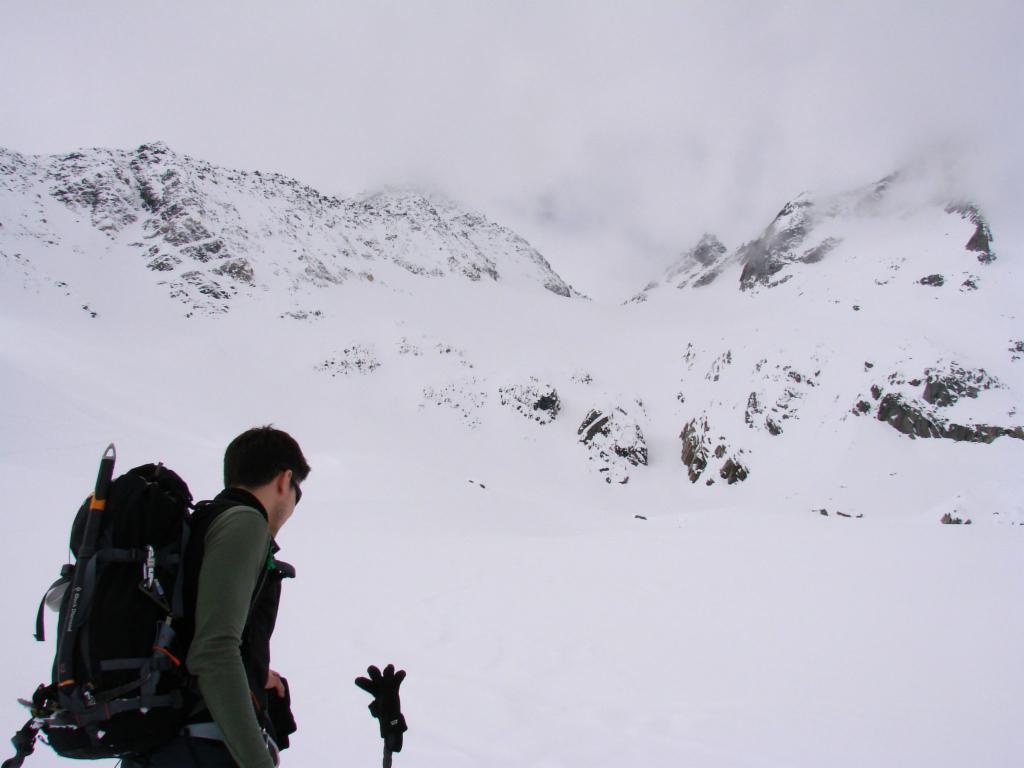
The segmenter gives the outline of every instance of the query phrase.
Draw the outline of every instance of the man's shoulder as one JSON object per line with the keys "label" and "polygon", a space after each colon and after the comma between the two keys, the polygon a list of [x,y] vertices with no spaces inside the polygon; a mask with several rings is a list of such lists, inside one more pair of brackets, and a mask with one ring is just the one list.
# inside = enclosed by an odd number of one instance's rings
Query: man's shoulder
{"label": "man's shoulder", "polygon": [[216,532],[225,531],[257,531],[268,534],[267,527],[267,520],[258,509],[242,504],[235,504],[219,510],[210,518],[207,527],[207,537]]}

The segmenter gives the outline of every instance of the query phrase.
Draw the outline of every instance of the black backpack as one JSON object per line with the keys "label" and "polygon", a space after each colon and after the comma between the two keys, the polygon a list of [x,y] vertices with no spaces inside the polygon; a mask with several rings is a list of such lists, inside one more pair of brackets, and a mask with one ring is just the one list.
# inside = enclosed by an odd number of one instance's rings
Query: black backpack
{"label": "black backpack", "polygon": [[95,491],[80,508],[72,526],[70,546],[76,562],[64,566],[40,605],[36,623],[36,640],[44,641],[43,618],[45,604],[60,600],[52,681],[39,687],[30,700],[19,700],[32,711],[32,717],[12,740],[17,755],[4,763],[2,768],[17,768],[32,750],[38,731],[60,756],[83,759],[112,758],[142,754],[170,740],[181,728],[194,700],[183,665],[188,639],[179,632],[184,619],[183,558],[188,542],[192,495],[182,478],[161,464],[146,464],[112,480],[116,452],[111,444],[101,460]]}

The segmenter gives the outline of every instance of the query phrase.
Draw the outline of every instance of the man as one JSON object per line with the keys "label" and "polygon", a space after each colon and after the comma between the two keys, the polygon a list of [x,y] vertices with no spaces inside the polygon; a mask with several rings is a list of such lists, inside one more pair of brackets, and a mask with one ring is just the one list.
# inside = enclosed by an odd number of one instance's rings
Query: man
{"label": "man", "polygon": [[[123,768],[176,768],[238,765],[244,768],[274,768],[278,760],[270,712],[279,708],[287,695],[286,683],[270,668],[269,642],[276,621],[281,579],[295,574],[291,567],[275,561],[277,533],[291,516],[301,497],[301,485],[311,470],[297,442],[285,432],[266,426],[247,430],[232,441],[224,455],[224,490],[210,502],[201,503],[193,516],[185,566],[186,615],[195,618],[186,661],[187,671],[197,679],[199,699],[181,736],[144,758],[124,759]],[[282,719],[295,729],[285,706]],[[276,737],[287,738],[288,727]]]}

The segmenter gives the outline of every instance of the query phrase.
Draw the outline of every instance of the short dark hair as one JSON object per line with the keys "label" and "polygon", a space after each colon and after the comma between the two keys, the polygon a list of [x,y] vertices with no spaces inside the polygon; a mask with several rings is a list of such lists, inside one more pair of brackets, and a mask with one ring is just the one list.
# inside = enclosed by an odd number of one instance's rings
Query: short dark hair
{"label": "short dark hair", "polygon": [[237,436],[227,447],[224,457],[224,487],[241,487],[256,488],[272,481],[280,471],[292,470],[296,482],[303,482],[311,470],[296,440],[287,433],[270,425],[250,429]]}

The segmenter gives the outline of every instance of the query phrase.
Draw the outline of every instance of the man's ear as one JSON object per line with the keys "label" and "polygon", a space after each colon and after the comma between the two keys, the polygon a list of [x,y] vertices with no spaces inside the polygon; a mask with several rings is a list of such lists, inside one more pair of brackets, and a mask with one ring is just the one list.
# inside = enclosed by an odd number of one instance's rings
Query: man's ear
{"label": "man's ear", "polygon": [[279,495],[285,495],[289,490],[291,482],[292,470],[283,470],[275,477],[275,489]]}

